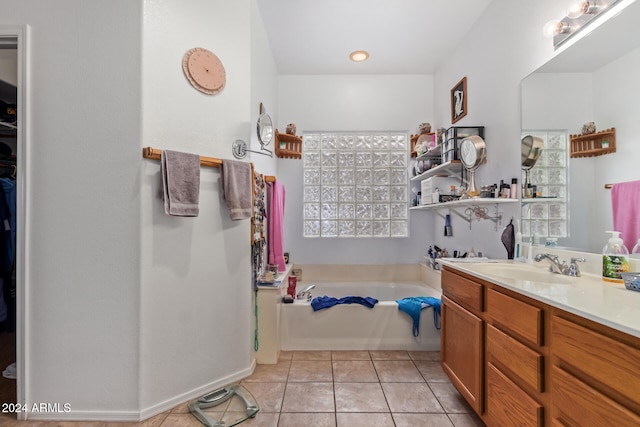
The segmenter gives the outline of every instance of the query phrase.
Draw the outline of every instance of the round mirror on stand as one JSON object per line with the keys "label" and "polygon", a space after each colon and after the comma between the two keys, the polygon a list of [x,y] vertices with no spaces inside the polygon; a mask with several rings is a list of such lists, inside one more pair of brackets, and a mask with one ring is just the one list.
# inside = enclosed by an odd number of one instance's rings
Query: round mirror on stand
{"label": "round mirror on stand", "polygon": [[459,150],[461,162],[470,175],[469,184],[467,190],[468,197],[477,197],[481,194],[476,187],[475,182],[475,171],[484,161],[486,157],[486,142],[479,136],[471,136],[466,138],[461,142]]}
{"label": "round mirror on stand", "polygon": [[529,135],[525,135],[521,141],[521,158],[522,168],[525,172],[525,179],[523,185],[522,192],[523,198],[531,198],[533,195],[530,186],[530,169],[534,167],[541,154],[545,144],[541,138]]}
{"label": "round mirror on stand", "polygon": [[273,138],[273,126],[271,118],[265,111],[259,117],[257,123],[257,133],[258,139],[263,148],[269,145]]}

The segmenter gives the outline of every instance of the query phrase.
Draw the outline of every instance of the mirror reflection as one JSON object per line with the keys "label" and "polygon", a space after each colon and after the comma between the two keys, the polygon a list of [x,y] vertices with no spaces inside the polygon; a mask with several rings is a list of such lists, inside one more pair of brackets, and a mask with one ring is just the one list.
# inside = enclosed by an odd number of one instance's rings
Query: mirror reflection
{"label": "mirror reflection", "polygon": [[[531,203],[531,199],[523,198],[523,235],[525,231],[525,214],[529,215],[529,233],[538,232],[544,244],[544,238],[562,231],[561,223],[554,216],[566,215],[565,235],[558,238],[558,245],[580,250],[599,253],[607,240],[606,230],[613,229],[611,191],[605,185],[640,179],[637,162],[640,157],[640,134],[637,130],[637,120],[640,115],[640,79],[636,76],[640,65],[640,38],[633,36],[640,14],[640,2],[634,2],[620,13],[596,29],[591,34],[569,47],[522,81],[522,137],[528,135],[540,137],[545,144],[539,159],[530,171],[532,184],[539,183],[543,188],[541,195],[550,199],[562,199],[561,185],[566,185],[565,205],[559,200],[552,200],[546,203]],[[589,157],[570,158],[568,153],[571,134],[580,135],[584,125],[594,121],[597,131],[616,128],[616,152]],[[551,143],[566,150],[564,156],[555,148],[550,148]],[[566,173],[563,184],[562,167]]]}

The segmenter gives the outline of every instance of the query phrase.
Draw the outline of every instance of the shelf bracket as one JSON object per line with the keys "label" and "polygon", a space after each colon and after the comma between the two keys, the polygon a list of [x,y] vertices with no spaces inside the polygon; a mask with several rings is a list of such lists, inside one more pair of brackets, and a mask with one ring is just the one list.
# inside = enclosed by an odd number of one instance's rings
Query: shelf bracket
{"label": "shelf bracket", "polygon": [[495,225],[495,230],[498,231],[498,226],[502,220],[502,215],[498,209],[498,203],[494,206],[496,210],[495,215],[491,216],[488,213],[488,208],[475,205],[465,209],[465,213],[468,217],[468,219],[471,229],[471,221],[474,216],[477,221],[484,220],[491,220]]}

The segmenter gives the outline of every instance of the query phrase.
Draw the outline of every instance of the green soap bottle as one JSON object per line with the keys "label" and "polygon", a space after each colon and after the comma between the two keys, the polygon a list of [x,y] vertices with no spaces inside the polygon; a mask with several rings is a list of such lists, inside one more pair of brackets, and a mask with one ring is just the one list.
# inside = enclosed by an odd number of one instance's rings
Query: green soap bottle
{"label": "green soap bottle", "polygon": [[624,282],[620,274],[629,271],[628,255],[629,253],[620,236],[620,232],[614,231],[606,231],[612,235],[603,249],[603,270],[602,277],[604,281],[623,284]]}

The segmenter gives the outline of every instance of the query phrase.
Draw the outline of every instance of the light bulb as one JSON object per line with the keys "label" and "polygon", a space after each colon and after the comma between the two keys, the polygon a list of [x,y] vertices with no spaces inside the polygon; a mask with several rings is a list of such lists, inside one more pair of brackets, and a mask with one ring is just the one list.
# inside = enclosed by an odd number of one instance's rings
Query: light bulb
{"label": "light bulb", "polygon": [[571,31],[571,26],[566,22],[555,19],[549,21],[545,24],[543,28],[543,32],[544,36],[548,38],[552,38],[556,35],[563,33],[567,33]]}
{"label": "light bulb", "polygon": [[572,19],[576,19],[586,14],[596,14],[600,9],[596,1],[575,1],[570,5],[566,11],[566,16]]}

